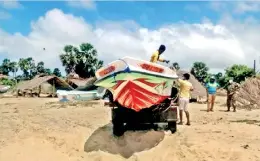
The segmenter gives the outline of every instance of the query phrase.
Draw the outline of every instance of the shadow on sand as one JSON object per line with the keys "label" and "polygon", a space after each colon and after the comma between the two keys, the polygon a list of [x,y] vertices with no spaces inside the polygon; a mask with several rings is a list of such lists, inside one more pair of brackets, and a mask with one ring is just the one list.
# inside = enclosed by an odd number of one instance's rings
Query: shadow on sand
{"label": "shadow on sand", "polygon": [[144,131],[126,131],[124,135],[120,137],[117,137],[113,135],[112,130],[112,124],[108,124],[104,126],[99,128],[94,132],[92,134],[85,143],[84,147],[84,151],[87,152],[97,151],[99,150],[111,153],[112,154],[119,154],[125,158],[129,158],[130,157],[136,152],[140,152],[146,150],[148,150],[156,146],[163,140],[165,135],[163,131],[146,130]]}

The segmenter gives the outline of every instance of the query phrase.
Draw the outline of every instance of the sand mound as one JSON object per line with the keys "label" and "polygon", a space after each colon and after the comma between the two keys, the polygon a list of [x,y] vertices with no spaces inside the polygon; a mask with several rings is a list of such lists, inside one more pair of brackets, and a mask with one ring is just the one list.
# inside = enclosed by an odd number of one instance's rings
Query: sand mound
{"label": "sand mound", "polygon": [[131,132],[133,131],[128,131],[121,137],[114,137],[112,133],[112,125],[108,124],[96,130],[89,138],[85,144],[84,149],[85,152],[89,152],[101,150],[101,151],[108,152],[112,154],[119,154],[124,157],[127,158],[131,157],[134,153],[139,152],[146,150],[148,150],[158,145],[164,138],[164,132],[160,131],[155,131],[151,130],[147,131],[139,131]]}
{"label": "sand mound", "polygon": [[234,99],[237,101],[237,107],[240,108],[251,110],[252,109],[256,109],[260,108],[260,78],[252,78],[248,79],[242,84],[240,89],[239,89],[238,93],[234,95]]}
{"label": "sand mound", "polygon": [[207,92],[204,86],[189,72],[181,70],[179,70],[178,72],[177,70],[177,75],[182,78],[183,74],[185,73],[189,73],[190,75],[190,80],[189,80],[192,84],[194,88],[193,92],[192,93],[192,98],[202,97],[206,97],[207,96]]}
{"label": "sand mound", "polygon": [[218,89],[216,94],[219,96],[227,96],[227,92],[226,89],[220,88],[219,91]]}

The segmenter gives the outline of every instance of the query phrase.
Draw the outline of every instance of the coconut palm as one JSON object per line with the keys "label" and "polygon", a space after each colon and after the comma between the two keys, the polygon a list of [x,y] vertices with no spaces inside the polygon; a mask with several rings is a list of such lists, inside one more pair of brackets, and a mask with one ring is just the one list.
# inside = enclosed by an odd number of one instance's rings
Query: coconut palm
{"label": "coconut palm", "polygon": [[91,44],[87,43],[82,43],[79,48],[75,47],[71,46],[73,45],[68,45],[64,47],[64,54],[60,55],[60,59],[62,63],[62,64],[65,68],[66,73],[68,74],[72,72],[73,73],[77,73],[80,77],[85,78],[91,77],[95,75],[95,71],[101,67],[102,67],[103,63],[103,61],[98,60],[97,57],[97,52],[95,48]]}
{"label": "coconut palm", "polygon": [[9,66],[10,72],[14,73],[13,74],[14,79],[16,76],[16,74],[18,70],[18,66],[17,62],[10,62]]}
{"label": "coconut palm", "polygon": [[10,71],[10,60],[8,59],[4,59],[1,66],[0,67],[1,73],[5,75],[8,75]]}

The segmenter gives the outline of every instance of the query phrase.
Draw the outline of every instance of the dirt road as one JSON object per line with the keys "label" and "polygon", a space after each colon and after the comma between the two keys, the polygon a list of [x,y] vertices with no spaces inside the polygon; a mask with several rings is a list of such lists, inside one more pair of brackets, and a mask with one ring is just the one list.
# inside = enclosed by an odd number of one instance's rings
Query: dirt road
{"label": "dirt road", "polygon": [[236,113],[231,112],[229,113],[224,112],[225,108],[223,105],[225,98],[219,96],[217,105],[214,113],[209,113],[205,112],[206,104],[193,104],[190,106],[192,126],[178,126],[178,132],[171,134],[160,131],[151,131],[126,132],[124,136],[120,138],[116,138],[112,136],[110,120],[110,111],[108,107],[104,107],[100,104],[82,104],[62,105],[58,103],[56,99],[23,98],[4,98],[0,99],[0,161],[119,161],[123,160],[136,161],[222,161],[260,161],[260,117],[259,119],[260,111],[244,111],[240,110]]}

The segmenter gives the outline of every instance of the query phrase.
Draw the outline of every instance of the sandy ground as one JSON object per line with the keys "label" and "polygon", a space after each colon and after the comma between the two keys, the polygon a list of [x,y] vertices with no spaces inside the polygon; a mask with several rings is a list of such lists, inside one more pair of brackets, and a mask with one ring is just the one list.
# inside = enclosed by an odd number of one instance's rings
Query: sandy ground
{"label": "sandy ground", "polygon": [[80,104],[64,105],[57,103],[57,99],[21,98],[4,98],[0,99],[0,161],[102,161],[118,161],[122,160],[139,161],[227,161],[245,161],[249,160],[256,161],[260,161],[260,119],[259,117],[260,111],[248,111],[240,110],[236,113],[231,112],[229,113],[224,112],[225,108],[223,104],[225,99],[224,97],[218,97],[214,114],[205,112],[206,105],[193,103],[190,107],[192,126],[178,126],[178,130],[174,135],[168,132],[148,130],[135,132],[129,131],[122,137],[118,138],[112,137],[109,108],[101,105],[103,104]]}

